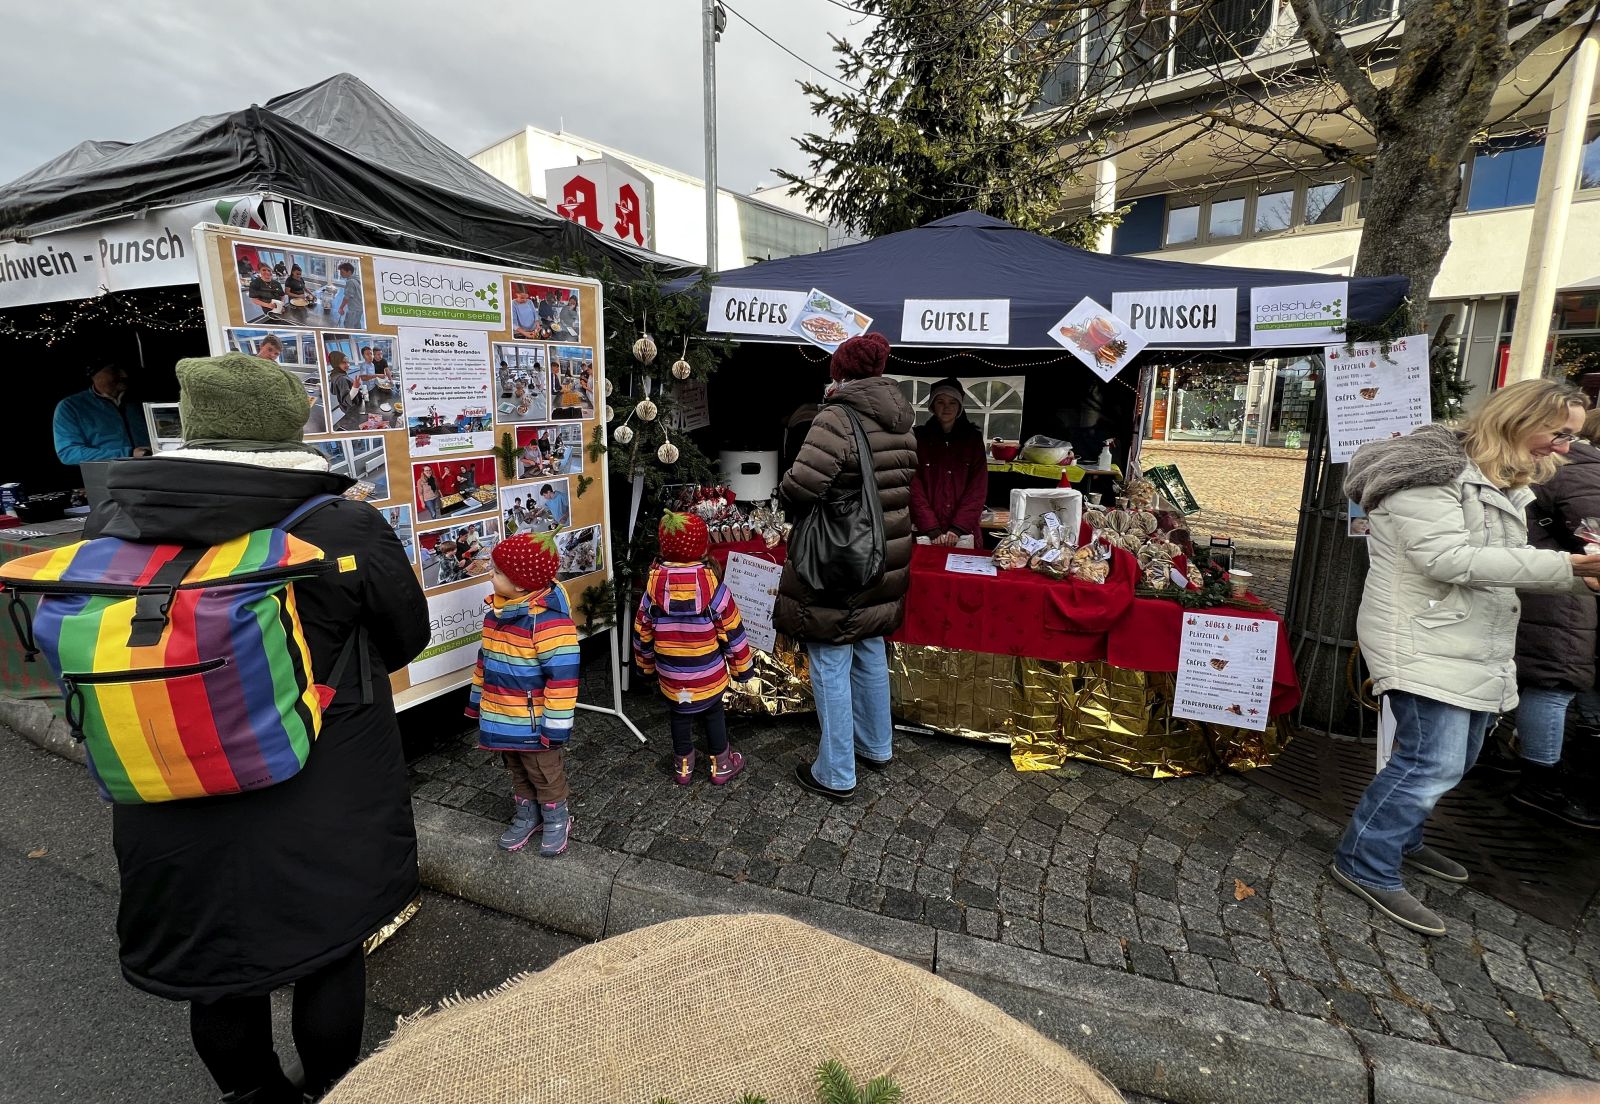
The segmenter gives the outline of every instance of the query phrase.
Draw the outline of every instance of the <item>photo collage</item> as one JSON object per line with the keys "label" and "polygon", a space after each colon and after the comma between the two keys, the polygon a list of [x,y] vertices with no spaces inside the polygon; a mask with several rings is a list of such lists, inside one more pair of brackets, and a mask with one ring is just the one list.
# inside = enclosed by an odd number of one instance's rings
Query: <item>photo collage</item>
{"label": "photo collage", "polygon": [[[491,575],[490,552],[501,539],[520,533],[556,532],[563,582],[606,568],[604,529],[597,514],[593,503],[578,504],[578,483],[585,473],[588,426],[603,405],[595,348],[585,342],[585,328],[599,323],[588,287],[507,280],[506,330],[379,318],[383,303],[367,296],[384,274],[374,257],[235,239],[224,247],[232,252],[226,347],[274,361],[301,382],[307,398],[306,440],[328,458],[330,470],[354,481],[346,496],[371,503],[394,531],[430,593]],[[504,432],[515,444],[508,477],[493,453]]]}

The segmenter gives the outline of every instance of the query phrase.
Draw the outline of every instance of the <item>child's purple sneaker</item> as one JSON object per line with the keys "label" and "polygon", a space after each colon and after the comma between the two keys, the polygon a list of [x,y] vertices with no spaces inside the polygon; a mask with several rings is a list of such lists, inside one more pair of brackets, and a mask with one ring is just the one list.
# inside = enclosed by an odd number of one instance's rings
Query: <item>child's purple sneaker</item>
{"label": "child's purple sneaker", "polygon": [[540,849],[540,857],[553,858],[563,854],[568,846],[570,834],[575,822],[574,818],[569,814],[567,801],[553,802],[542,805],[543,834]]}
{"label": "child's purple sneaker", "polygon": [[672,759],[672,770],[675,784],[682,786],[689,785],[693,780],[693,772],[696,761],[696,751],[692,750],[685,756],[674,755]]}
{"label": "child's purple sneaker", "polygon": [[523,848],[532,836],[541,827],[541,815],[539,806],[535,801],[519,797],[514,797],[515,809],[512,822],[499,839],[499,847],[504,850],[515,852]]}

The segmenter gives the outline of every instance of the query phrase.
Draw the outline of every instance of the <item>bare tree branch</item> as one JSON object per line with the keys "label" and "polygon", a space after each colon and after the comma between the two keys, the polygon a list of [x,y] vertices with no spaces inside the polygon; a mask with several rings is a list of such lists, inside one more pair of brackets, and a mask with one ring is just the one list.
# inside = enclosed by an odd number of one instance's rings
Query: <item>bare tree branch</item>
{"label": "bare tree branch", "polygon": [[[1524,34],[1509,45],[1513,64],[1519,64],[1552,38],[1578,23],[1585,12],[1585,4],[1589,0],[1570,0],[1555,12],[1538,21]],[[1585,30],[1594,28],[1600,16],[1600,7],[1592,6],[1587,9],[1588,18]],[[1519,25],[1512,22],[1511,27]]]}
{"label": "bare tree branch", "polygon": [[1385,93],[1375,85],[1366,71],[1347,48],[1337,32],[1328,26],[1318,0],[1289,0],[1307,42],[1317,57],[1347,92],[1358,109],[1376,122],[1386,121],[1388,111]]}

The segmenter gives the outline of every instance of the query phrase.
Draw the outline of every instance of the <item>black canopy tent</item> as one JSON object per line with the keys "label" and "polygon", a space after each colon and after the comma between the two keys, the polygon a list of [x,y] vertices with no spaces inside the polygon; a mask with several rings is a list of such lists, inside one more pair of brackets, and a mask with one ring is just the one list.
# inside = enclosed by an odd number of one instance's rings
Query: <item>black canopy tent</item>
{"label": "black canopy tent", "polygon": [[[717,288],[804,294],[815,287],[873,319],[871,328],[886,335],[894,346],[889,372],[920,377],[1022,375],[1028,380],[1022,436],[1038,433],[1073,440],[1082,455],[1101,433],[1117,438],[1117,462],[1125,463],[1137,406],[1139,367],[1189,358],[1243,360],[1294,353],[1292,348],[1251,349],[1251,289],[1347,282],[1350,322],[1380,324],[1402,306],[1409,283],[1404,277],[1354,278],[1317,273],[1232,267],[1113,256],[1086,251],[975,212],[965,212],[907,231],[823,252],[767,261],[714,276]],[[1048,335],[1059,319],[1086,296],[1109,308],[1115,294],[1196,290],[1235,291],[1234,340],[1154,341],[1108,385]],[[815,399],[826,380],[826,353],[791,334],[728,334],[741,345],[730,370],[719,373],[711,394],[713,411],[739,411],[741,416],[723,424],[751,425],[753,408],[778,419],[805,398]],[[1005,343],[939,344],[902,340],[908,300],[1005,300],[1009,316]],[[680,277],[673,289],[688,290],[694,281]]]}
{"label": "black canopy tent", "polygon": [[[347,73],[238,111],[200,117],[139,142],[85,141],[0,188],[0,242],[48,243],[48,235],[222,197],[259,194],[286,214],[284,229],[303,236],[476,261],[540,268],[583,266],[593,275],[607,268],[622,280],[639,276],[648,267],[667,279],[692,273],[691,265],[594,234],[499,182],[406,117],[365,84]],[[81,326],[64,340],[9,340],[0,326],[0,348],[27,371],[13,373],[14,395],[28,415],[14,424],[12,460],[4,478],[22,480],[30,488],[76,485],[77,473],[54,462],[49,415],[58,399],[84,385],[82,366],[110,359],[145,367],[136,399],[171,399],[177,393],[170,366],[179,357],[207,352],[204,331],[140,328],[141,308],[171,316],[199,303],[197,289],[167,287],[116,293],[118,308],[104,313],[128,320]],[[0,316],[21,331],[47,335],[73,312],[70,304],[7,307]]]}

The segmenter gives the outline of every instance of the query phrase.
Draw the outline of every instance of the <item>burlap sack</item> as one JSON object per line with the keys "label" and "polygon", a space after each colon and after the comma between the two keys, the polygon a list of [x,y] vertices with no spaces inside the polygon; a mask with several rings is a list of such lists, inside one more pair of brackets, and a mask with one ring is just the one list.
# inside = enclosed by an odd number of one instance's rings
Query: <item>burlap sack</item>
{"label": "burlap sack", "polygon": [[983,1000],[918,968],[779,915],[703,916],[651,926],[574,951],[540,973],[515,979],[498,990],[403,1022],[386,1046],[356,1068],[326,1099],[326,1104],[649,1104],[665,1095],[680,1104],[731,1104],[745,1090],[766,1096],[775,1104],[814,1104],[813,1070],[824,1059],[839,1059],[859,1082],[887,1073],[905,1090],[905,1102],[1028,1100],[1072,1104],[1120,1104],[1121,1098],[1096,1072],[1052,1041]]}

